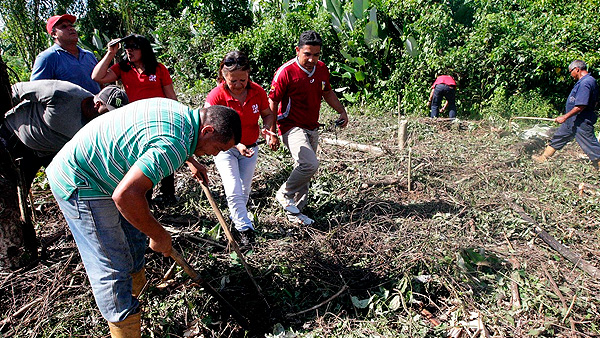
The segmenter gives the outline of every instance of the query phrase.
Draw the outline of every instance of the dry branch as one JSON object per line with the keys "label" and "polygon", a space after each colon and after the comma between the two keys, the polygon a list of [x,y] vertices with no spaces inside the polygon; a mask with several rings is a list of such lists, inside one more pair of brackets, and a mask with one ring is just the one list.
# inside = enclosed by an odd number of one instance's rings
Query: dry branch
{"label": "dry branch", "polygon": [[533,225],[534,232],[547,244],[553,249],[557,251],[565,258],[575,265],[577,267],[584,271],[594,278],[600,278],[600,271],[595,267],[570,250],[540,227],[535,220],[524,211],[522,207],[509,200],[509,203],[514,211],[520,215],[522,219]]}
{"label": "dry branch", "polygon": [[401,180],[402,179],[394,175],[388,175],[376,180],[368,180],[363,183],[363,187],[376,186],[381,186],[398,184]]}
{"label": "dry branch", "polygon": [[34,300],[28,303],[23,306],[17,311],[11,315],[9,315],[4,319],[0,322],[0,330],[1,330],[14,319],[19,317],[28,310],[39,303],[44,300],[44,297],[39,297]]}
{"label": "dry branch", "polygon": [[385,153],[382,148],[374,146],[355,143],[349,142],[351,141],[333,139],[327,138],[322,138],[323,142],[327,144],[343,146],[347,147],[354,150],[358,150],[364,152],[369,152],[376,155],[381,155]]}
{"label": "dry branch", "polygon": [[[548,280],[552,289],[560,300],[562,305],[565,310],[565,316],[563,319],[563,323],[567,316],[568,316],[569,312],[567,309],[567,304],[565,299],[553,278],[552,277],[547,270],[545,264],[542,264],[542,269]],[[576,335],[577,337],[574,321],[572,318],[569,318],[571,329],[576,338]]]}
{"label": "dry branch", "polygon": [[521,308],[521,301],[519,289],[517,281],[519,277],[519,272],[516,270],[520,269],[520,264],[516,258],[512,257],[508,260],[512,263],[513,270],[511,274],[511,308],[516,310]]}
{"label": "dry branch", "polygon": [[421,310],[421,315],[422,315],[435,327],[441,325],[441,321],[437,318],[430,312],[427,309],[423,308]]}
{"label": "dry branch", "polygon": [[341,294],[348,289],[348,285],[344,285],[338,292],[329,298],[322,302],[308,309],[298,312],[290,314],[286,314],[286,317],[292,317],[311,311],[316,309],[330,302]]}
{"label": "dry branch", "polygon": [[581,197],[585,192],[594,195],[600,195],[600,186],[594,185],[587,183],[583,183],[583,182],[578,185],[578,192]]}

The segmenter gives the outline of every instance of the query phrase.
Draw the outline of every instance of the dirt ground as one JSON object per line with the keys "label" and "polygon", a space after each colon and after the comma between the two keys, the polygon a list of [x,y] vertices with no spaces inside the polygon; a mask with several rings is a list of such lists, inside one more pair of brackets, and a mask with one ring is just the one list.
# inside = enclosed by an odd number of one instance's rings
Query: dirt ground
{"label": "dirt ground", "polygon": [[[148,288],[141,298],[144,337],[512,337],[600,337],[600,275],[590,275],[574,265],[536,235],[535,226],[523,219],[527,216],[580,259],[600,268],[599,175],[583,157],[579,145],[572,143],[545,164],[533,164],[530,155],[543,149],[544,140],[524,140],[518,137],[530,125],[487,121],[409,119],[407,148],[397,149],[397,121],[395,116],[353,116],[349,129],[340,131],[325,125],[319,151],[321,166],[311,185],[311,200],[305,213],[317,221],[313,226],[301,227],[289,223],[274,198],[275,191],[288,176],[293,162],[284,148],[274,153],[262,148],[248,208],[254,214],[258,238],[254,246],[243,248],[243,255],[261,292],[261,296],[236,254],[229,249],[216,217],[200,187],[183,169],[175,173],[179,201],[171,206],[154,205],[154,214],[173,233],[174,245],[201,274],[203,278],[249,320],[249,330],[244,330],[222,305],[191,281],[179,267],[164,279],[173,261],[147,250]],[[20,270],[0,272],[0,335],[8,337],[108,337],[108,329],[96,307],[77,249],[42,176],[35,184],[33,195],[38,236],[41,242],[41,259],[34,265]],[[225,217],[229,214],[218,174],[210,164],[211,189]],[[363,152],[323,142],[325,138],[345,140],[381,148],[383,153]]]}

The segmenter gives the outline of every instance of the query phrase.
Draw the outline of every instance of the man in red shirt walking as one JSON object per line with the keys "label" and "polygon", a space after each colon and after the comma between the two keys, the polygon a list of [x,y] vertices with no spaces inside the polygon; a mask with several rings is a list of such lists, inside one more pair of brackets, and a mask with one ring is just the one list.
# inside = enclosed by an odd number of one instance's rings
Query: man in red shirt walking
{"label": "man in red shirt walking", "polygon": [[313,224],[313,220],[302,213],[307,201],[310,180],[317,171],[319,164],[316,154],[318,143],[319,112],[322,98],[336,111],[340,114],[338,124],[344,128],[348,122],[348,115],[332,89],[329,80],[329,71],[323,62],[319,60],[322,44],[322,40],[318,33],[312,30],[303,32],[295,49],[297,56],[281,66],[275,74],[269,94],[269,102],[271,110],[278,113],[277,121],[283,142],[289,150],[295,162],[294,168],[286,182],[281,186],[276,195],[276,199],[283,207],[291,222],[306,225]]}
{"label": "man in red shirt walking", "polygon": [[[455,80],[449,75],[441,75],[436,78],[436,80],[432,86],[428,103],[428,106],[431,106],[431,117],[434,118],[438,117],[438,110],[440,113],[448,109],[450,118],[456,118],[456,109],[455,100],[456,84]],[[443,98],[446,98],[446,103],[440,110],[439,108]]]}

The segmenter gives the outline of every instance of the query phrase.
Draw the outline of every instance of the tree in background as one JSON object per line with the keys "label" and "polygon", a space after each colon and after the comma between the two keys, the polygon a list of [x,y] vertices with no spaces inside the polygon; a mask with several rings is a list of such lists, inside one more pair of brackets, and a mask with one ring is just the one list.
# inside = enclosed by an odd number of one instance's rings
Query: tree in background
{"label": "tree in background", "polygon": [[[244,50],[252,60],[254,80],[267,86],[277,65],[288,58],[299,32],[308,28],[318,30],[328,45],[322,57],[332,71],[332,83],[342,94],[342,98],[353,103],[375,107],[379,111],[396,110],[397,98],[400,93],[402,114],[427,116],[426,105],[428,89],[436,75],[450,72],[458,81],[459,118],[479,118],[491,115],[508,116],[514,114],[549,116],[562,107],[564,97],[572,84],[564,67],[574,58],[584,59],[591,67],[594,75],[600,59],[600,16],[582,13],[581,8],[596,8],[595,0],[586,0],[576,3],[565,0],[455,0],[443,2],[432,0],[309,0],[305,1],[271,0],[238,1],[234,0],[126,0],[30,1],[4,0],[1,10],[7,24],[2,34],[11,44],[1,43],[0,47],[16,51],[30,66],[34,56],[44,47],[43,17],[63,9],[86,8],[79,12],[79,30],[84,44],[102,55],[109,39],[135,32],[146,36],[155,42],[155,48],[160,60],[171,68],[178,89],[203,94],[213,87],[214,70],[224,52],[236,48]],[[9,63],[17,62],[7,56]]]}
{"label": "tree in background", "polygon": [[[30,210],[24,202],[23,189],[19,196],[17,185],[23,181],[19,179],[17,170],[10,156],[4,147],[0,147],[0,189],[1,193],[0,198],[0,268],[7,268],[14,269],[22,267],[30,263],[37,258],[37,249],[38,245],[34,228],[29,215]],[[4,119],[4,113],[12,107],[12,90],[6,66],[0,55],[0,113],[0,124]],[[20,207],[19,200],[20,198],[23,211]]]}

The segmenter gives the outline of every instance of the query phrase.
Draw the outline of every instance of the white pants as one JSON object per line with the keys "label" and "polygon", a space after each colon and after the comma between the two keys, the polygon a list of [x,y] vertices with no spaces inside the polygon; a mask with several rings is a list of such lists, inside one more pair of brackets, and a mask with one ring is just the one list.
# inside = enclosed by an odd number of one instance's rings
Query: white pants
{"label": "white pants", "polygon": [[302,211],[307,202],[310,181],[319,168],[319,162],[316,155],[319,135],[318,129],[312,130],[295,127],[282,135],[283,142],[289,150],[295,162],[294,167],[287,181],[278,190],[288,198],[293,198],[299,210]]}
{"label": "white pants", "polygon": [[254,230],[252,221],[249,217],[246,205],[248,201],[251,189],[251,185],[257,162],[258,156],[258,146],[253,147],[254,153],[252,157],[248,157],[244,156],[234,147],[225,152],[221,152],[213,158],[222,180],[230,212],[230,215],[236,229],[241,232],[249,229]]}

